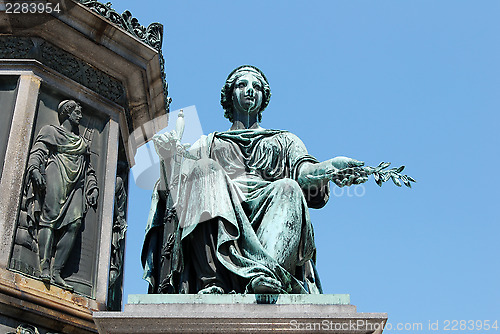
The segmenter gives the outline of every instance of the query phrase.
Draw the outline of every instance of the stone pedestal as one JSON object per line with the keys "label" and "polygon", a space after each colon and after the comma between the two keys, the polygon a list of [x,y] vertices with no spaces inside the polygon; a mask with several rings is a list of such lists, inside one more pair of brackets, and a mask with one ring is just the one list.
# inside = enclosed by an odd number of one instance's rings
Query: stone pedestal
{"label": "stone pedestal", "polygon": [[[41,334],[58,332],[67,333],[97,333],[92,317],[92,311],[109,309],[121,304],[121,284],[110,286],[110,264],[114,259],[111,246],[116,225],[115,201],[119,183],[122,197],[126,194],[128,169],[134,164],[134,151],[154,133],[166,125],[169,100],[166,95],[161,51],[162,27],[158,24],[146,28],[138,24],[130,13],[118,14],[108,6],[95,1],[49,0],[42,3],[58,11],[7,13],[4,3],[0,4],[0,264],[0,333],[15,332],[19,326],[35,326]],[[27,167],[33,145],[43,126],[60,126],[58,106],[62,100],[74,100],[80,103],[83,117],[78,127],[79,135],[88,145],[88,155],[99,189],[98,203],[87,211],[68,260],[60,273],[75,291],[41,280],[37,217],[28,207],[30,179]]]}
{"label": "stone pedestal", "polygon": [[230,294],[228,295],[131,295],[123,312],[94,312],[93,316],[100,334],[128,334],[139,333],[143,334],[166,333],[272,333],[286,332],[303,333],[319,332],[342,333],[382,333],[387,317],[387,313],[357,313],[355,305],[350,305],[349,295],[250,295]]}

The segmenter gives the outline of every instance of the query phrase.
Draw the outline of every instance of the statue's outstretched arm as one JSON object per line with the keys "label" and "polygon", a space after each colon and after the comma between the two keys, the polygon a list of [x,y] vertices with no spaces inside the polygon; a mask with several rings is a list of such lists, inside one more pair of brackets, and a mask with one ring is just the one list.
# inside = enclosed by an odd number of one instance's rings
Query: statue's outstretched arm
{"label": "statue's outstretched arm", "polygon": [[299,174],[298,181],[301,187],[309,188],[315,186],[319,186],[328,180],[333,182],[340,187],[363,183],[367,181],[369,175],[373,175],[376,183],[380,186],[390,179],[398,186],[405,185],[411,188],[411,182],[417,182],[411,176],[400,174],[405,167],[386,169],[391,164],[383,162],[376,167],[364,166],[364,162],[359,161],[351,158],[343,157],[337,157],[317,164],[309,163],[305,163],[301,168]]}
{"label": "statue's outstretched arm", "polygon": [[362,167],[364,163],[355,159],[344,157],[337,157],[320,163],[304,163],[299,172],[298,181],[301,186],[307,188],[323,185],[325,182],[332,181],[339,187],[348,186],[355,184],[360,184],[367,181],[367,175]]}

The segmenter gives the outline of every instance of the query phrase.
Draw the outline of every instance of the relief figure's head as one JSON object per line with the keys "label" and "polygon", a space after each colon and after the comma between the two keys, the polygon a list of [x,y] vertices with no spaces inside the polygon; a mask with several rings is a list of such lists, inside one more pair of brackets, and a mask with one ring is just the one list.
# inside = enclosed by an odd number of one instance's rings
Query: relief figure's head
{"label": "relief figure's head", "polygon": [[83,118],[81,105],[77,102],[73,100],[65,100],[60,102],[58,106],[58,112],[59,120],[61,124],[68,119],[72,126],[78,126],[80,123],[82,116]]}

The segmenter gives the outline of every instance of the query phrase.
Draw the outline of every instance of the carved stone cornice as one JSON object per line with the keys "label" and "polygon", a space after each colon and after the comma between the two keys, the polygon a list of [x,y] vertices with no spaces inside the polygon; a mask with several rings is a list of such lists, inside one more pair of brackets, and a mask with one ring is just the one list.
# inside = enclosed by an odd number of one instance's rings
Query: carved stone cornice
{"label": "carved stone cornice", "polygon": [[160,52],[161,52],[163,33],[163,25],[159,23],[151,23],[147,28],[141,25],[136,18],[133,17],[131,13],[127,10],[121,14],[112,8],[110,2],[103,4],[95,0],[77,0],[78,2],[94,11],[120,27],[136,38]]}
{"label": "carved stone cornice", "polygon": [[117,80],[80,59],[44,40],[40,38],[32,37],[6,36],[0,36],[0,59],[34,59],[92,90],[112,101],[123,106],[125,100],[123,85]]}
{"label": "carved stone cornice", "polygon": [[78,2],[107,19],[127,32],[137,39],[156,50],[159,54],[159,57],[165,102],[166,110],[167,114],[169,111],[169,106],[171,99],[168,95],[168,85],[166,81],[165,68],[165,62],[162,53],[163,25],[159,23],[152,23],[146,27],[140,24],[137,18],[133,17],[130,11],[126,10],[121,14],[112,8],[111,1],[104,4],[94,0],[77,0]]}

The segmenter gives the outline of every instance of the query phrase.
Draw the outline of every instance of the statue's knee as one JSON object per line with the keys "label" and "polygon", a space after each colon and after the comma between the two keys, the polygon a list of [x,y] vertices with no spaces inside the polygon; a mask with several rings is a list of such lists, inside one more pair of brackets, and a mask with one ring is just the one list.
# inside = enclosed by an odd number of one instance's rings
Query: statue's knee
{"label": "statue's knee", "polygon": [[302,190],[299,185],[295,180],[287,178],[284,178],[273,182],[275,189],[280,192],[284,195],[293,197],[298,196],[302,196]]}

